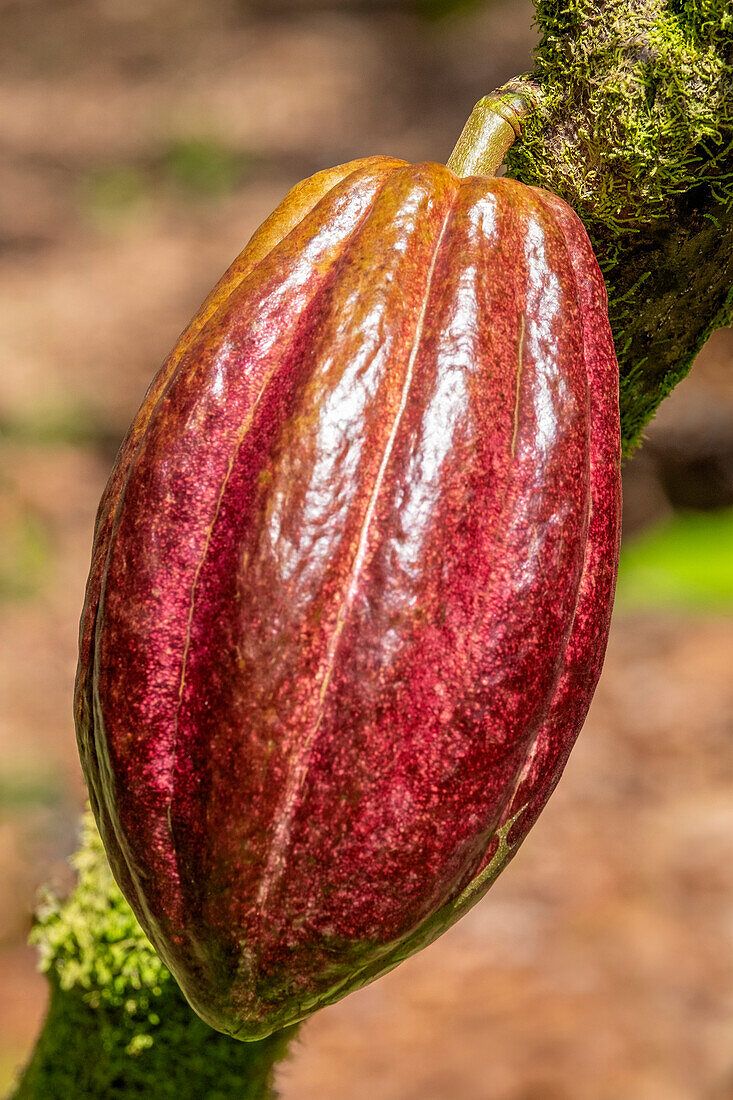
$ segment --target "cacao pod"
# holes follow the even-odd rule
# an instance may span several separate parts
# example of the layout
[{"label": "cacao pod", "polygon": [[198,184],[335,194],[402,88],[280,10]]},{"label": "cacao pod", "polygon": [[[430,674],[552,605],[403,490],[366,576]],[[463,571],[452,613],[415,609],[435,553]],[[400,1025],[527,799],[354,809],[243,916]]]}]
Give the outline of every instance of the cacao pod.
[{"label": "cacao pod", "polygon": [[124,443],[100,508],[82,628],[76,706],[80,751],[94,809],[113,871],[137,916],[197,1012],[215,1028],[249,1040],[291,1023],[377,976],[438,935],[479,898],[531,827],[555,785],[585,716],[603,661],[615,578],[619,524],[618,380],[601,276],[581,222],[559,198],[509,179],[460,178],[445,166],[373,157],[323,172],[298,185],[258,232],[204,304],[157,377]]}]

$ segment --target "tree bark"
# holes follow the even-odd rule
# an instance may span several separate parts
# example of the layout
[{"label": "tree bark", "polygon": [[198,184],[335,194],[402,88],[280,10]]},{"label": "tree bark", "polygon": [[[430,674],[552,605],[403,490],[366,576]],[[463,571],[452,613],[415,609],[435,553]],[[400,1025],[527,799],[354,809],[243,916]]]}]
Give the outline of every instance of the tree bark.
[{"label": "tree bark", "polygon": [[[533,74],[519,82],[535,106],[509,159],[509,174],[560,194],[577,210],[588,228],[606,278],[611,319],[621,368],[621,413],[625,452],[636,447],[657,405],[685,374],[710,331],[730,321],[733,293],[733,14],[726,0],[550,0],[536,0],[542,37]],[[80,883],[66,903],[46,899],[34,935],[53,990],[49,1012],[35,1051],[15,1094],[18,1100],[64,1100],[68,1097],[182,1097],[259,1100],[272,1096],[273,1067],[285,1053],[292,1031],[254,1044],[237,1043],[208,1029],[189,1009],[171,977],[148,943],[111,877],[94,827],[87,821],[83,846],[75,859]]]},{"label": "tree bark", "polygon": [[714,328],[730,323],[733,304],[733,13],[728,0],[562,0],[537,0],[537,16],[542,36],[528,84],[536,106],[509,158],[509,174],[562,195],[584,220],[604,273],[609,294],[609,310],[620,364],[622,436],[627,455],[640,443],[644,427],[660,402],[688,372],[697,353]]}]

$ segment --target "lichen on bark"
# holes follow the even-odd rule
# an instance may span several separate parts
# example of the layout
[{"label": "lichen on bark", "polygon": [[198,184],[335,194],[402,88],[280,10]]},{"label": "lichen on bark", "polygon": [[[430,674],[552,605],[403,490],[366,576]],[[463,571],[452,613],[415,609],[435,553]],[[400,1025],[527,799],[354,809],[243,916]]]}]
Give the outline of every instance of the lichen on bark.
[{"label": "lichen on bark", "polygon": [[[685,374],[710,331],[730,321],[733,296],[733,10],[725,0],[536,0],[541,39],[534,70],[526,83],[535,107],[508,161],[511,175],[559,193],[579,212],[590,234],[606,278],[621,373],[622,430],[626,453],[634,449],[657,405]],[[66,902],[45,898],[34,936],[51,983],[51,1006],[41,1036],[15,1095],[22,1100],[64,1100],[68,1097],[196,1097],[261,1100],[272,1095],[272,1067],[285,1051],[290,1033],[252,1044],[241,1044],[212,1031],[193,1014],[139,927],[110,874],[94,827],[88,822],[76,865],[80,883]]]}]

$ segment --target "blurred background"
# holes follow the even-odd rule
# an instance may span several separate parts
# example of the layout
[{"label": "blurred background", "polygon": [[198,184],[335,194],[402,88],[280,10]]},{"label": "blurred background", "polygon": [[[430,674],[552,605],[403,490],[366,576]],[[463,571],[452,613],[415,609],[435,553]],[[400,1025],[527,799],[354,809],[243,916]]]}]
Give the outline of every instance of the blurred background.
[{"label": "blurred background", "polygon": [[[417,159],[445,159],[476,98],[529,66],[535,37],[530,0],[123,0],[0,0],[0,432],[0,1091],[29,1050],[45,1006],[45,985],[26,942],[36,890],[45,881],[65,890],[83,792],[70,717],[76,636],[95,508],[119,442],[153,372],[210,286],[292,182],[321,167],[376,151]],[[625,538],[618,605],[604,677],[584,733],[557,793],[515,862],[484,902],[441,941],[378,983],[314,1017],[280,1078],[284,1100],[716,1100],[733,1097],[733,680],[733,333],[714,335],[688,380],[667,401],[626,473]]]}]

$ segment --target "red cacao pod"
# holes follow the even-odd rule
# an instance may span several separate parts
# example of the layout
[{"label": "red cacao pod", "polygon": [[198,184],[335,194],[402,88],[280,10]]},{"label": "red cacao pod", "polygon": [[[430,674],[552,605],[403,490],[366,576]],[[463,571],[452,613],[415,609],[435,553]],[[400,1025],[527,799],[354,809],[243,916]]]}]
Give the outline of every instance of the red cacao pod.
[{"label": "red cacao pod", "polygon": [[508,179],[458,178],[448,167],[375,157],[318,174],[294,188],[210,295],[153,384],[123,446],[101,505],[82,627],[76,710],[80,749],[94,810],[114,873],[144,928],[201,1016],[215,1027],[248,1040],[288,1024],[384,972],[442,932],[481,896],[536,819],[559,777],[587,710],[603,661],[615,578],[619,521],[618,380],[601,276],[581,222],[559,198]]}]

